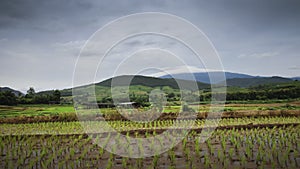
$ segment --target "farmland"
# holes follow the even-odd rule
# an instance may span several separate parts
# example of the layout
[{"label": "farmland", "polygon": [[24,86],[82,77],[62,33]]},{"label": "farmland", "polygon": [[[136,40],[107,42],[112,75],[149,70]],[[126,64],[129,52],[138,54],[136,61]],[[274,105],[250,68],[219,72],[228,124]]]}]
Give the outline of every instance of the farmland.
[{"label": "farmland", "polygon": [[[83,134],[65,135],[58,135],[54,134],[48,135],[8,135],[0,137],[1,143],[1,168],[13,168],[22,166],[28,168],[52,168],[55,166],[61,168],[162,168],[261,168],[299,168],[300,162],[300,141],[300,126],[280,127],[275,126],[270,128],[228,129],[230,130],[219,129],[215,130],[212,136],[204,142],[199,141],[199,132],[191,130],[181,142],[171,149],[161,154],[150,157],[136,159],[132,158],[122,157],[109,152],[93,143],[93,139]],[[103,137],[108,141],[105,144],[110,144],[115,151],[121,146],[112,138],[117,138],[122,134],[118,133],[110,134],[98,134],[94,135],[94,140]],[[165,142],[172,143],[172,139],[167,137],[164,141],[160,140],[156,140],[148,146],[160,146]],[[128,137],[152,137],[157,133],[149,131],[142,135],[138,134],[133,135],[125,134]],[[147,148],[137,145],[140,151]]]},{"label": "farmland", "polygon": [[[117,111],[111,108],[102,109],[107,121],[99,120],[88,120],[78,121],[78,119],[70,120],[76,115],[71,105],[35,105],[1,106],[0,143],[0,168],[81,168],[300,168],[300,130],[299,101],[284,101],[286,102],[258,103],[247,104],[243,103],[232,103],[225,106],[222,119],[207,119],[201,116],[209,110],[209,105],[205,104],[200,105],[198,110],[194,109],[198,106],[189,106],[199,115],[194,119],[186,118],[182,119],[170,118],[180,112],[180,106],[164,106],[163,118],[159,118],[153,121],[137,122],[125,120],[116,115]],[[142,158],[131,158],[118,155],[117,150],[124,148],[124,144],[117,141],[122,135],[126,138],[154,138],[144,147],[140,142],[132,143],[126,143],[127,147],[135,146],[137,148],[128,151],[131,153],[142,152],[155,147],[159,149],[165,145],[173,145],[174,147],[156,155]],[[176,134],[185,136],[176,143]],[[212,132],[211,136],[203,140],[203,136]],[[165,132],[164,137],[159,139],[155,137]],[[47,120],[55,117],[66,117],[54,120]],[[97,144],[97,140],[104,140],[104,143]],[[106,147],[112,147],[111,151],[107,151]],[[24,122],[27,118],[32,120],[28,122]],[[6,119],[16,120],[11,121]]]},{"label": "farmland", "polygon": [[[8,106],[0,105],[0,121],[3,122],[9,121],[9,119],[12,119],[14,123],[19,120],[29,118],[35,118],[32,122],[36,122],[40,120],[49,121],[53,118],[58,121],[60,117],[62,121],[66,121],[68,118],[72,121],[74,121],[76,114],[73,105],[50,105],[40,104],[34,105],[30,104],[28,105]],[[234,114],[244,116],[248,114],[250,116],[259,115],[257,114],[273,115],[271,114],[278,115],[293,114],[298,112],[300,109],[300,102],[296,100],[292,101],[281,100],[277,100],[269,103],[258,101],[252,103],[248,101],[249,102],[240,102],[225,105],[223,115],[230,114],[231,117],[233,113]],[[209,111],[210,107],[208,103],[204,102],[203,104],[199,105],[190,105],[189,107],[193,109],[200,116]],[[179,113],[181,109],[181,106],[168,105],[164,107],[162,113],[168,115],[172,115],[172,113]],[[112,116],[118,113],[116,109],[112,108],[104,108],[100,110],[102,114],[107,115],[107,117]],[[138,111],[146,111],[147,108],[140,107]],[[115,120],[120,120],[119,118]]]}]

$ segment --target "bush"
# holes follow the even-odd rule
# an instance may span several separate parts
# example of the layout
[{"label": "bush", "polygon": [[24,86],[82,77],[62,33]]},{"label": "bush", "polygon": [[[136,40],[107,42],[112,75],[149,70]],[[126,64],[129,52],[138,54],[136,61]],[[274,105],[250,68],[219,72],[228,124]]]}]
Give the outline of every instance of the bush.
[{"label": "bush", "polygon": [[6,91],[4,92],[0,92],[0,104],[3,105],[16,105],[17,103],[17,97],[10,91]]}]

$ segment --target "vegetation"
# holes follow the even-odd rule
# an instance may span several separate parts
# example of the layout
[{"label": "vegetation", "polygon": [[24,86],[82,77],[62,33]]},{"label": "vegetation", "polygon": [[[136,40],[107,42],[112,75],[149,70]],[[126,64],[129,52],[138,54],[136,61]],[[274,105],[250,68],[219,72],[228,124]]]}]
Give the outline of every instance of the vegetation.
[{"label": "vegetation", "polygon": [[[65,104],[58,105],[40,104],[33,105],[25,104],[26,105],[10,106],[0,106],[0,123],[25,123],[42,122],[65,121],[72,121],[77,120],[75,111],[73,105]],[[224,110],[222,117],[224,118],[245,117],[254,117],[267,116],[271,117],[276,116],[296,116],[300,115],[298,112],[300,111],[300,105],[299,101],[285,101],[285,102],[264,104],[258,103],[254,104],[254,103],[249,104],[245,103],[231,104],[226,104]],[[195,112],[197,119],[205,119],[210,111],[210,104],[193,105],[189,105],[185,104],[182,106],[175,106],[169,105],[163,106],[163,109],[159,115],[158,119],[160,120],[177,119],[178,113],[182,110],[184,111]],[[116,108],[102,108],[100,111],[107,121],[118,120],[127,120],[124,116],[119,113]],[[138,118],[142,119],[146,116],[150,117],[152,113],[148,107],[141,107],[137,109],[143,113],[135,112],[137,113],[132,112],[130,116],[135,116]],[[94,110],[91,114],[87,111],[81,115],[81,120],[86,119],[90,119],[94,116],[98,116]],[[190,119],[192,117],[186,116],[181,116],[186,119]],[[93,120],[97,120],[97,118],[93,118]],[[128,111],[131,111],[129,108]]]},{"label": "vegetation", "polygon": [[293,81],[292,79],[280,77],[274,76],[272,77],[261,77],[243,78],[238,78],[228,79],[226,83],[227,83],[228,86],[245,87],[257,86],[262,85],[269,85],[285,83],[289,83]]},{"label": "vegetation", "polygon": [[[196,103],[203,102],[209,102],[214,95],[225,95],[222,91],[227,90],[226,99],[228,102],[237,101],[258,101],[283,100],[300,99],[300,82],[291,80],[282,82],[275,83],[277,78],[273,78],[275,82],[270,84],[256,85],[245,88],[237,87],[232,87],[230,86],[225,89],[221,86],[215,86],[216,92],[212,93],[210,87],[210,85],[202,83],[197,83],[199,90],[191,90],[192,82],[186,80],[164,79],[140,76],[122,76],[106,80],[95,85],[95,91],[98,103],[113,103],[113,100],[111,90],[117,95],[118,102],[127,101],[127,96],[129,96],[131,102],[135,102],[144,107],[150,106],[149,97],[154,90],[161,90],[165,95],[165,97],[170,105],[180,105],[182,100],[188,101],[189,103],[196,102]],[[29,104],[42,104],[57,103],[61,102],[70,103],[72,102],[72,89],[46,91],[35,93],[34,89],[30,88],[25,96],[16,94],[17,100],[16,102],[14,96],[5,96],[0,101],[0,105]],[[93,87],[91,84],[86,86],[82,86],[75,89],[84,89]],[[1,92],[1,95],[9,95],[8,93]],[[180,89],[176,82],[180,83],[182,88]],[[126,85],[130,84],[128,92],[126,86]],[[10,100],[4,100],[6,97]]]},{"label": "vegetation", "polygon": [[16,105],[17,103],[17,97],[10,91],[3,91],[5,92],[0,92],[0,103],[4,105]]},{"label": "vegetation", "polygon": [[8,91],[0,92],[0,105],[8,105],[27,104],[59,104],[60,102],[61,97],[61,93],[59,90],[55,90],[46,94],[42,93],[36,93],[33,87],[30,87],[25,96],[21,95],[16,96],[16,94],[11,91]]},{"label": "vegetation", "polygon": [[[108,131],[107,123],[118,132],[122,132],[133,131],[138,132],[139,130],[142,134],[145,131],[154,132],[152,131],[160,132],[166,129],[172,130],[184,129],[188,124],[192,124],[193,121],[189,120],[157,120],[150,122],[145,122],[143,123],[131,121],[122,121],[119,120],[115,121],[85,121],[77,122],[79,121],[65,122],[67,121],[59,122],[58,121],[52,122],[27,123],[15,124],[0,124],[1,132],[0,130],[0,135],[27,135],[44,134],[49,135],[58,134],[62,135],[83,134],[86,132],[95,133],[100,133],[104,131]],[[218,127],[222,129],[229,128],[227,129],[239,128],[243,128],[262,127],[267,126],[298,125],[300,122],[300,117],[282,117],[279,116],[275,117],[261,117],[225,118],[219,121],[215,119],[206,120],[204,119],[199,119],[194,121],[194,124],[191,128],[198,131],[204,128],[209,128]],[[89,125],[93,127],[86,131],[81,126]],[[246,125],[251,124],[251,127]]]},{"label": "vegetation", "polygon": [[[300,129],[298,125],[297,127],[282,127],[242,129],[216,130],[211,137],[204,142],[199,141],[200,132],[192,131],[178,144],[173,148],[164,153],[150,157],[137,159],[118,156],[107,151],[92,142],[100,138],[107,138],[105,144],[117,148],[124,147],[113,141],[117,135],[109,134],[98,134],[91,137],[84,135],[58,135],[54,134],[49,136],[45,135],[10,135],[0,136],[0,152],[1,156],[0,161],[1,168],[16,168],[20,167],[33,168],[97,168],[101,166],[108,168],[116,167],[121,168],[159,168],[163,167],[174,168],[270,168],[299,168],[300,148],[299,140],[300,138]],[[154,132],[148,132],[145,137],[151,137],[158,134]],[[139,134],[131,135],[128,130],[126,137],[139,137]],[[168,134],[164,140],[170,144],[174,142],[170,140]],[[159,147],[163,143],[158,141],[155,144]],[[153,144],[149,144],[146,148],[150,148]]]},{"label": "vegetation", "polygon": [[[226,101],[258,101],[262,102],[276,100],[285,100],[300,99],[300,82],[291,80],[275,83],[276,81],[273,83],[269,83],[262,85],[256,85],[245,88],[237,87],[232,87],[230,86],[225,89],[221,86],[215,86],[216,93],[212,93],[209,85],[208,87],[203,85],[198,84],[200,91],[192,91],[187,89],[179,90],[178,86],[172,85],[177,83],[170,81],[173,79],[156,79],[154,80],[149,77],[136,77],[130,84],[129,93],[125,93],[127,91],[121,86],[113,86],[113,88],[107,87],[111,84],[112,78],[102,82],[95,85],[95,89],[98,102],[107,103],[112,103],[111,90],[112,90],[116,93],[123,93],[125,98],[125,96],[129,95],[131,101],[137,102],[145,106],[149,106],[149,101],[148,99],[151,91],[158,89],[162,90],[165,94],[169,104],[178,105],[179,100],[185,100],[189,102],[210,102],[212,95],[225,95],[221,92],[227,90],[226,97]],[[120,85],[125,84],[127,78],[121,77],[116,83],[120,80]],[[68,90],[63,90],[61,95],[66,95],[72,93]],[[123,95],[119,95],[120,99],[122,100]],[[276,79],[278,78],[271,78]]]}]

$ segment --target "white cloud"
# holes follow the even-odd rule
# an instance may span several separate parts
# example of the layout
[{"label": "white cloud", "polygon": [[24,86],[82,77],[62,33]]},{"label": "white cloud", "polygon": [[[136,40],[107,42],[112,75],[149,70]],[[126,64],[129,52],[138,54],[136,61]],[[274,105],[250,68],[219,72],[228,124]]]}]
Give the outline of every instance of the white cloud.
[{"label": "white cloud", "polygon": [[84,40],[78,40],[74,41],[69,41],[64,43],[60,43],[60,42],[54,44],[53,46],[57,52],[62,52],[68,55],[77,56],[79,53],[81,48],[82,48],[86,41]]},{"label": "white cloud", "polygon": [[242,54],[237,57],[240,58],[260,58],[258,59],[263,58],[267,58],[277,56],[279,55],[279,52],[264,52],[262,53],[258,53],[246,54]]},{"label": "white cloud", "polygon": [[162,69],[162,71],[157,73],[149,74],[147,75],[151,76],[158,77],[169,74],[173,74],[188,73],[206,72],[215,72],[224,71],[222,70],[218,70],[210,69],[200,68],[192,66],[188,66],[189,65],[185,66],[171,67],[169,67]]}]

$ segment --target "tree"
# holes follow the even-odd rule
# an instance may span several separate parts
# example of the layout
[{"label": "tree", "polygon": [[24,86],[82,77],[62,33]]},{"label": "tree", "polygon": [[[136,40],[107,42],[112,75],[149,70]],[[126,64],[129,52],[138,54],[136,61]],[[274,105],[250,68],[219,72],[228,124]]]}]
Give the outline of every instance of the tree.
[{"label": "tree", "polygon": [[172,92],[168,94],[167,97],[170,98],[174,98],[175,96],[176,95]]},{"label": "tree", "polygon": [[15,94],[10,91],[6,91],[4,92],[0,92],[0,104],[5,105],[16,105],[17,103],[17,96],[16,98]]},{"label": "tree", "polygon": [[30,87],[28,91],[27,89],[27,93],[25,97],[28,98],[33,98],[35,95],[35,91],[33,87]]},{"label": "tree", "polygon": [[53,101],[57,102],[61,102],[60,101],[61,94],[59,90],[55,90],[53,93]]}]

